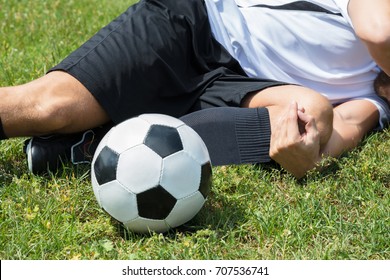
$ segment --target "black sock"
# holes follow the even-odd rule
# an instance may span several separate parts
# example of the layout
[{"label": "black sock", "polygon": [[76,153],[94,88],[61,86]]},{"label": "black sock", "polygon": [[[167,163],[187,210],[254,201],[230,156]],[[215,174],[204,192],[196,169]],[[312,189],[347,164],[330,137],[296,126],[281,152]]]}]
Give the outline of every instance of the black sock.
[{"label": "black sock", "polygon": [[252,164],[270,162],[269,151],[271,131],[268,110],[265,108],[252,108],[219,107],[194,112],[179,118],[184,122],[195,130],[201,136],[207,147],[210,155],[211,161],[214,166],[222,165],[241,164]]},{"label": "black sock", "polygon": [[1,119],[0,117],[0,140],[4,140],[9,138],[5,135]]}]

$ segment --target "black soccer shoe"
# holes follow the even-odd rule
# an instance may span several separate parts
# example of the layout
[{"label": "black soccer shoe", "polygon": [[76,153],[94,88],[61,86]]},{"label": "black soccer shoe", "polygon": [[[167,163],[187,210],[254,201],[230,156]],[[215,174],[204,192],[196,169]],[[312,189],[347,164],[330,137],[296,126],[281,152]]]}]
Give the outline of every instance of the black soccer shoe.
[{"label": "black soccer shoe", "polygon": [[69,163],[76,164],[91,163],[95,151],[98,145],[101,140],[111,127],[107,125],[80,133],[64,135],[66,134],[59,134],[40,137],[34,137],[26,140],[24,146],[24,152],[26,153],[28,165],[28,169],[34,174],[39,175],[47,173],[55,173],[63,166]]}]

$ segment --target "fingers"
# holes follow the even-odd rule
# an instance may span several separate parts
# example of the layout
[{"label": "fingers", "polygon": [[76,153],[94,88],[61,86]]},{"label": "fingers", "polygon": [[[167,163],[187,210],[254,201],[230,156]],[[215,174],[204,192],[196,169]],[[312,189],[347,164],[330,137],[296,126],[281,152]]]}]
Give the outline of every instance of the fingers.
[{"label": "fingers", "polygon": [[319,141],[319,133],[315,120],[312,116],[306,114],[299,111],[298,110],[298,114],[297,114],[300,121],[302,121],[305,125],[305,132],[303,136],[305,137],[306,142],[311,143]]},{"label": "fingers", "polygon": [[303,112],[301,113],[305,113],[305,108],[301,106],[298,104],[298,111]]},{"label": "fingers", "polygon": [[288,109],[286,123],[286,129],[287,135],[286,135],[291,142],[295,142],[296,140],[300,138],[301,134],[299,129],[298,120],[298,112],[300,112],[303,114],[298,108],[298,105],[296,101],[292,101]]},{"label": "fingers", "polygon": [[300,135],[298,125],[298,117],[297,113],[298,109],[298,105],[294,100],[285,111],[281,115],[278,120],[272,128],[271,140],[270,151],[271,158],[275,157],[283,151],[293,146],[300,141]]},{"label": "fingers", "polygon": [[296,101],[292,101],[290,104],[290,105],[288,109],[288,120],[292,122],[296,122],[298,118],[297,111],[298,113],[298,105]]},{"label": "fingers", "polygon": [[308,123],[313,121],[313,117],[312,116],[305,113],[301,111],[298,111],[297,115],[300,121],[301,120],[304,124],[305,122],[305,126]]}]

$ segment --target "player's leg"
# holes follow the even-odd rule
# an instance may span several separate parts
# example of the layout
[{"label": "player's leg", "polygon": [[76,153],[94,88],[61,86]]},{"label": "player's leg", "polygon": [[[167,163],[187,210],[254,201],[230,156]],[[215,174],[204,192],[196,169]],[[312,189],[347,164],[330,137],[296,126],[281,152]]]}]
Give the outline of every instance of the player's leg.
[{"label": "player's leg", "polygon": [[[61,160],[71,159],[70,153],[71,147],[84,140],[83,144],[75,147],[84,149],[88,153],[91,149],[91,145],[85,145],[95,138],[95,132],[84,132],[85,130],[108,123],[109,119],[106,113],[86,88],[70,75],[64,72],[54,71],[36,80],[23,85],[5,88],[0,88],[0,114],[4,137],[35,136],[27,141],[25,149],[28,159],[29,169],[35,173],[42,173],[49,166],[52,170],[56,169]],[[85,159],[77,159],[80,161]]]},{"label": "player's leg", "polygon": [[36,136],[54,133],[72,133],[81,131],[101,125],[109,121],[109,117],[87,89],[73,77],[64,72],[54,71],[38,79],[26,84],[12,87],[0,88],[0,116],[4,132],[7,137]]},{"label": "player's leg", "polygon": [[[211,108],[194,112],[181,118],[186,123],[198,132],[207,146],[214,165],[253,163],[260,163],[270,161],[270,155],[271,131],[278,129],[279,119],[284,117],[293,100],[299,103],[301,108],[304,108],[307,114],[311,115],[319,130],[319,140],[323,146],[328,142],[332,128],[333,110],[329,102],[319,94],[303,87],[287,85],[277,86],[264,88],[245,95],[241,103],[242,107],[250,108]],[[207,97],[201,97],[204,102],[219,104],[223,99],[232,102],[236,94],[230,95],[222,89],[240,88],[244,89],[254,85],[260,88],[265,85],[269,86],[269,81],[251,81],[247,83],[241,80],[238,85],[233,79],[225,81],[216,86],[218,90],[211,94],[206,93]],[[319,157],[320,149],[313,159],[311,153],[302,153],[302,158],[311,162]],[[302,121],[301,131],[304,132],[305,126]],[[301,173],[307,172],[306,168]],[[240,97],[234,101],[240,101]],[[222,94],[218,94],[222,90]]]},{"label": "player's leg", "polygon": [[380,115],[377,106],[368,100],[360,99],[362,100],[351,100],[343,103],[334,108],[333,132],[330,139],[324,149],[324,154],[334,157],[338,157],[343,153],[357,147],[363,138],[370,132],[378,126],[379,122],[379,117]]},{"label": "player's leg", "polygon": [[333,108],[329,101],[323,96],[313,90],[304,87],[292,85],[283,85],[285,86],[271,87],[267,88],[259,92],[255,92],[246,96],[242,102],[242,107],[255,108],[260,107],[264,107],[268,108],[270,116],[271,127],[276,124],[281,115],[292,101],[296,101],[299,107],[303,109],[307,115],[311,115],[314,119],[320,134],[320,141],[321,147],[324,147],[330,138],[333,128]]}]

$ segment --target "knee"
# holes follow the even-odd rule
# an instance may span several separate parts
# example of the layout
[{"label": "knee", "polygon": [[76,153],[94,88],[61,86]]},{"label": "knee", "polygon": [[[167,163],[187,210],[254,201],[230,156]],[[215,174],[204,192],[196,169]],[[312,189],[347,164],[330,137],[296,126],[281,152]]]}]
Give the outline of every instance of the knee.
[{"label": "knee", "polygon": [[314,119],[319,133],[320,139],[320,144],[322,149],[326,144],[330,138],[333,130],[333,107],[329,100],[318,92],[308,88],[302,87],[291,87],[288,94],[288,99],[282,101],[282,103],[290,100],[294,100],[298,103],[299,107],[303,108],[306,114],[311,115]]},{"label": "knee", "polygon": [[320,134],[320,143],[322,147],[327,143],[331,135],[333,128],[333,108],[328,99],[317,92],[308,88],[297,86],[288,85],[286,86],[281,86],[268,88],[260,92],[249,95],[243,101],[242,107],[262,107],[273,108],[274,113],[281,114],[287,107],[291,100],[294,100],[298,103],[299,107],[304,109],[307,114],[311,115],[314,119]]},{"label": "knee", "polygon": [[94,108],[91,104],[92,95],[74,78],[68,74],[58,71],[54,71],[39,79],[34,83],[35,89],[30,98],[32,103],[33,113],[30,115],[35,123],[35,134],[64,133],[70,133],[80,131],[100,124],[84,124],[86,117],[91,116],[92,120],[101,118],[96,109],[91,111],[91,107]]},{"label": "knee", "polygon": [[68,102],[65,98],[48,92],[40,95],[35,101],[32,107],[34,111],[33,118],[35,121],[34,129],[36,134],[44,134],[57,133],[61,131],[65,128],[71,125],[72,116],[69,115]]},{"label": "knee", "polygon": [[326,145],[330,138],[333,130],[333,107],[330,103],[328,99],[323,96],[319,94],[312,94],[305,98],[302,105],[306,113],[312,116],[315,120],[320,136],[320,144],[322,148]]}]

